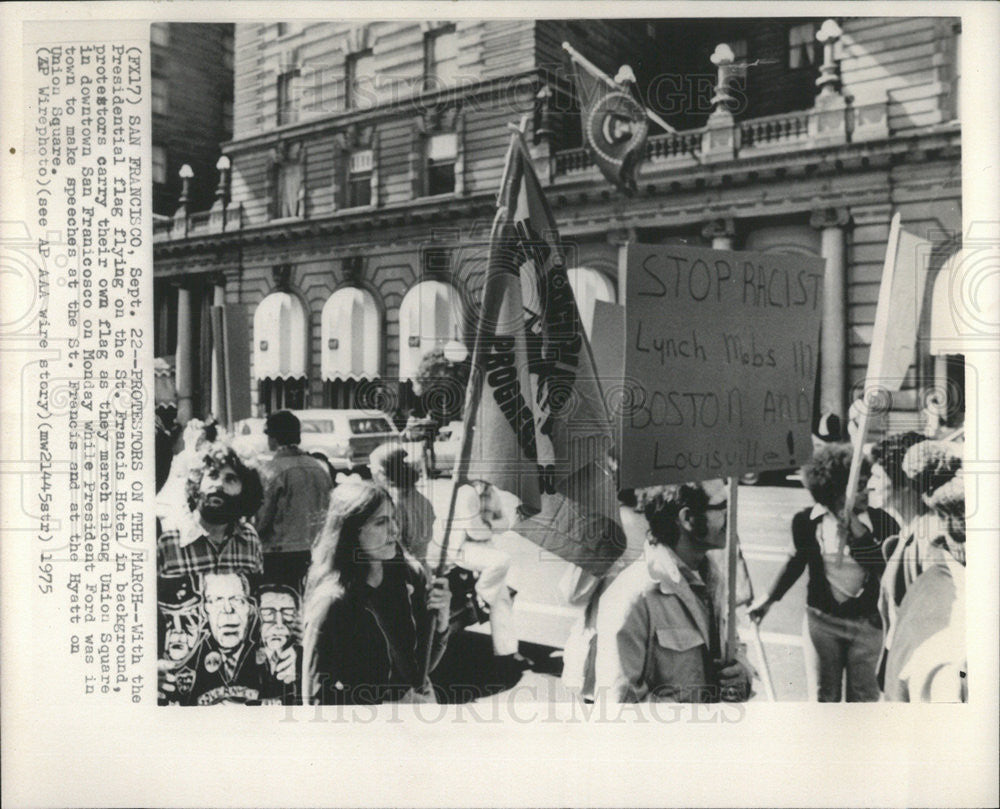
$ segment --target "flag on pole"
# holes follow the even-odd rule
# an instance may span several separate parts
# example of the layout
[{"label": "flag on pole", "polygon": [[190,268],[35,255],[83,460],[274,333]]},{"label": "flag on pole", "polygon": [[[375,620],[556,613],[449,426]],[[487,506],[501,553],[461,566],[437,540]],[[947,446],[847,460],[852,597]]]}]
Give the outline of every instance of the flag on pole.
[{"label": "flag on pole", "polygon": [[521,132],[514,132],[491,238],[488,268],[472,358],[472,374],[466,420],[467,454],[455,467],[465,480],[484,480],[519,496],[521,521],[512,528],[540,546],[594,574],[602,575],[625,547],[619,520],[615,475],[612,467],[613,433],[589,346],[569,281],[557,230]]},{"label": "flag on pole", "polygon": [[617,75],[623,79],[621,83],[611,79],[573,49],[564,45],[573,63],[575,82],[580,99],[583,139],[595,163],[606,178],[629,196],[636,191],[636,175],[645,153],[645,145],[649,127],[647,109],[634,97],[626,77],[634,78],[632,71],[624,66]]},{"label": "flag on pole", "polygon": [[[853,435],[854,449],[845,498],[845,511],[853,510],[860,478],[863,449],[875,410],[886,410],[890,403],[890,394],[900,389],[906,374],[915,357],[917,334],[920,322],[931,246],[930,242],[902,229],[898,211],[892,219],[877,304],[858,429]],[[847,535],[842,533],[839,544],[838,564],[843,555]]]}]

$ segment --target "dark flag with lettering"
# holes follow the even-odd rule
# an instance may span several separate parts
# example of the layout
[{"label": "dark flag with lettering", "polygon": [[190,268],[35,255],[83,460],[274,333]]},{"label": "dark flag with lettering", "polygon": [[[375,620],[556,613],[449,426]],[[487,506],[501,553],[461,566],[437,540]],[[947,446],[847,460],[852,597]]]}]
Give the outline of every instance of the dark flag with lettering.
[{"label": "dark flag with lettering", "polygon": [[636,175],[644,155],[649,126],[645,107],[634,97],[627,83],[619,84],[600,72],[596,75],[594,66],[584,63],[573,51],[571,55],[574,71],[574,76],[581,107],[581,121],[583,138],[594,162],[606,178],[629,196],[636,192]]},{"label": "dark flag with lettering", "polygon": [[[547,550],[601,576],[624,549],[616,493],[613,434],[590,349],[570,284],[556,227],[521,134],[514,133],[490,242],[490,255],[474,349],[470,394],[481,383],[476,411],[467,414],[467,429],[472,427],[466,478],[485,480],[518,496],[522,520],[512,528]],[[469,395],[470,407],[477,397]]]}]

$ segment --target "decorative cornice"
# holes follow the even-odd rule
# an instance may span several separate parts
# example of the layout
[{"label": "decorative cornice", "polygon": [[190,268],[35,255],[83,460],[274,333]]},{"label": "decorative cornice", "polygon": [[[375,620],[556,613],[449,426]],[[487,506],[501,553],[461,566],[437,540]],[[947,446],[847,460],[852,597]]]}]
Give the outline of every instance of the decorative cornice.
[{"label": "decorative cornice", "polygon": [[824,207],[811,211],[809,222],[810,226],[817,229],[823,229],[836,227],[841,228],[845,227],[850,221],[850,210],[846,207],[837,206],[833,207]]},{"label": "decorative cornice", "polygon": [[731,217],[723,217],[710,220],[703,226],[701,232],[703,237],[707,240],[723,237],[728,238],[732,238],[735,234],[735,219]]},{"label": "decorative cornice", "polygon": [[[595,173],[545,186],[546,194],[564,234],[596,233],[609,228],[703,225],[707,216],[739,218],[810,213],[819,208],[849,208],[886,205],[891,155],[912,150],[931,155],[938,149],[939,161],[960,159],[960,128],[955,123],[885,140],[754,157],[712,166],[666,167],[658,173],[647,172],[640,179],[640,193],[625,207],[601,202],[600,191],[606,189],[606,182]],[[493,191],[463,196],[398,201],[375,209],[339,210],[317,218],[247,226],[239,230],[153,242],[157,260],[214,250],[223,255],[236,246],[283,243],[331,235],[384,233],[387,229],[404,228],[423,218],[422,227],[465,219],[491,218],[496,209]],[[840,166],[837,183],[830,179]],[[781,194],[772,191],[779,183]]]}]

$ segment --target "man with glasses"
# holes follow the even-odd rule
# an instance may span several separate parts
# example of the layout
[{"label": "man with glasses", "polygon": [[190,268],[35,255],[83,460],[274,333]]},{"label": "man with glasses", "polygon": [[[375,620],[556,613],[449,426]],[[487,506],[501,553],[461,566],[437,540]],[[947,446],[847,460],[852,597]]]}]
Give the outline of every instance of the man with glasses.
[{"label": "man with glasses", "polygon": [[300,691],[300,663],[302,659],[300,603],[298,592],[287,585],[266,584],[258,588],[258,597],[260,624],[260,647],[264,654],[271,679],[266,683],[264,699],[280,697],[283,704],[298,704]]},{"label": "man with glasses", "polygon": [[752,669],[741,653],[726,660],[721,629],[725,609],[725,573],[709,552],[726,547],[726,492],[721,480],[661,487],[646,498],[644,512],[650,528],[643,556],[626,568],[601,596],[598,613],[595,699],[607,699],[613,702],[662,701],[688,702],[739,701],[749,699]]},{"label": "man with glasses", "polygon": [[275,656],[274,666],[258,641],[255,604],[250,596],[250,586],[247,576],[241,572],[205,573],[201,578],[201,605],[205,616],[208,633],[196,650],[186,668],[191,671],[164,671],[161,667],[160,682],[161,702],[186,705],[246,704],[270,704],[291,703],[295,696],[299,654],[292,648]]}]

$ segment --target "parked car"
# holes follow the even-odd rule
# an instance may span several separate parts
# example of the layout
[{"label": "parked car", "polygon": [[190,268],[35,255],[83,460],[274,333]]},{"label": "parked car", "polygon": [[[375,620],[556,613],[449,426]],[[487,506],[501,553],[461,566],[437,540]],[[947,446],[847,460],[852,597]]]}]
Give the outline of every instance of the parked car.
[{"label": "parked car", "polygon": [[802,484],[801,472],[800,468],[788,468],[779,470],[768,470],[761,472],[748,472],[740,476],[740,484],[753,486],[762,485],[781,486],[788,485],[793,486]]},{"label": "parked car", "polygon": [[[401,436],[389,418],[378,411],[354,409],[311,409],[292,411],[301,421],[300,449],[321,456],[336,470],[352,472],[368,466],[370,453],[378,446],[388,441],[401,441]],[[265,419],[253,418],[240,421],[234,427],[234,443],[253,451],[259,456],[268,456],[267,437],[264,433]]]}]

